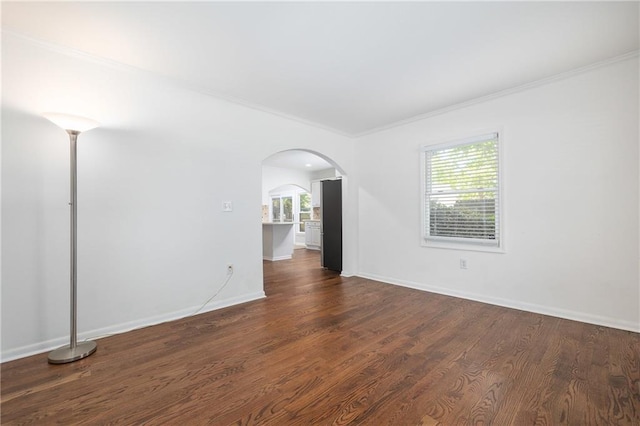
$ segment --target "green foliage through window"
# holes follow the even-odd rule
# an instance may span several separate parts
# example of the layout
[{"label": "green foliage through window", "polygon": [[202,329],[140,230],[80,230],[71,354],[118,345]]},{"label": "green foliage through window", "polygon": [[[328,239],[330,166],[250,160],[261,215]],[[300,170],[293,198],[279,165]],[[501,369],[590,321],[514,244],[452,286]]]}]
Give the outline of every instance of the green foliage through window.
[{"label": "green foliage through window", "polygon": [[305,192],[299,194],[300,206],[300,211],[302,212],[311,210],[311,197],[309,193]]},{"label": "green foliage through window", "polygon": [[282,197],[283,209],[283,219],[281,219],[285,222],[293,222],[293,216],[294,212],[293,207],[293,198],[289,196],[290,197]]},{"label": "green foliage through window", "polygon": [[300,192],[299,195],[299,232],[305,232],[305,225],[304,221],[311,220],[311,195],[306,192]]}]

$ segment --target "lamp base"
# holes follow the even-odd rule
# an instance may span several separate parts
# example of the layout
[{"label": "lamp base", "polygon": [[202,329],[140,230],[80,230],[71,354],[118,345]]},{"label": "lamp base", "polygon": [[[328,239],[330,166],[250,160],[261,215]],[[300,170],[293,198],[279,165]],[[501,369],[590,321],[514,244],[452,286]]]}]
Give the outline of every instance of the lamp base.
[{"label": "lamp base", "polygon": [[61,364],[73,362],[83,358],[87,357],[95,352],[97,348],[97,344],[92,341],[85,341],[87,342],[78,343],[76,347],[72,349],[69,345],[56,349],[49,353],[48,358],[48,362],[51,364]]}]

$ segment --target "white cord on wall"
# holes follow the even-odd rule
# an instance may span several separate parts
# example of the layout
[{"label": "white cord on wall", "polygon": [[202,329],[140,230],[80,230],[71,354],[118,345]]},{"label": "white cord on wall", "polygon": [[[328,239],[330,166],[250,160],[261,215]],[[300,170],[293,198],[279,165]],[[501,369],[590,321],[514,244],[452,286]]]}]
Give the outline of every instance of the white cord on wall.
[{"label": "white cord on wall", "polygon": [[233,275],[233,271],[231,268],[231,271],[222,285],[211,297],[204,302],[202,306],[189,316],[193,316],[197,314],[213,299],[224,289],[230,280]]}]

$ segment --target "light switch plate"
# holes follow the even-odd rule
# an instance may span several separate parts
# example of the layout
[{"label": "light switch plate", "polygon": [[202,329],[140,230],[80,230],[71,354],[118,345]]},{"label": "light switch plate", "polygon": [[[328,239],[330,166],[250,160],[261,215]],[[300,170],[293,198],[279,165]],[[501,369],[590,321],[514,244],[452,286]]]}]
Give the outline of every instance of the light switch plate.
[{"label": "light switch plate", "polygon": [[223,201],[223,212],[229,212],[233,211],[233,206],[231,201]]}]

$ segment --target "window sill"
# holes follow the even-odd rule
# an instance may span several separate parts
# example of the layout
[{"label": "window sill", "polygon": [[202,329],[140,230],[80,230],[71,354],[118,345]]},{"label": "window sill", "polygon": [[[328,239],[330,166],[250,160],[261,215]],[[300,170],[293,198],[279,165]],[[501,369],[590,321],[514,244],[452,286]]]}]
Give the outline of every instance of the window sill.
[{"label": "window sill", "polygon": [[423,239],[421,243],[421,247],[434,248],[455,250],[468,251],[474,251],[494,253],[503,254],[505,253],[504,247],[500,247],[478,244],[459,242],[438,241],[432,240],[427,240]]}]

